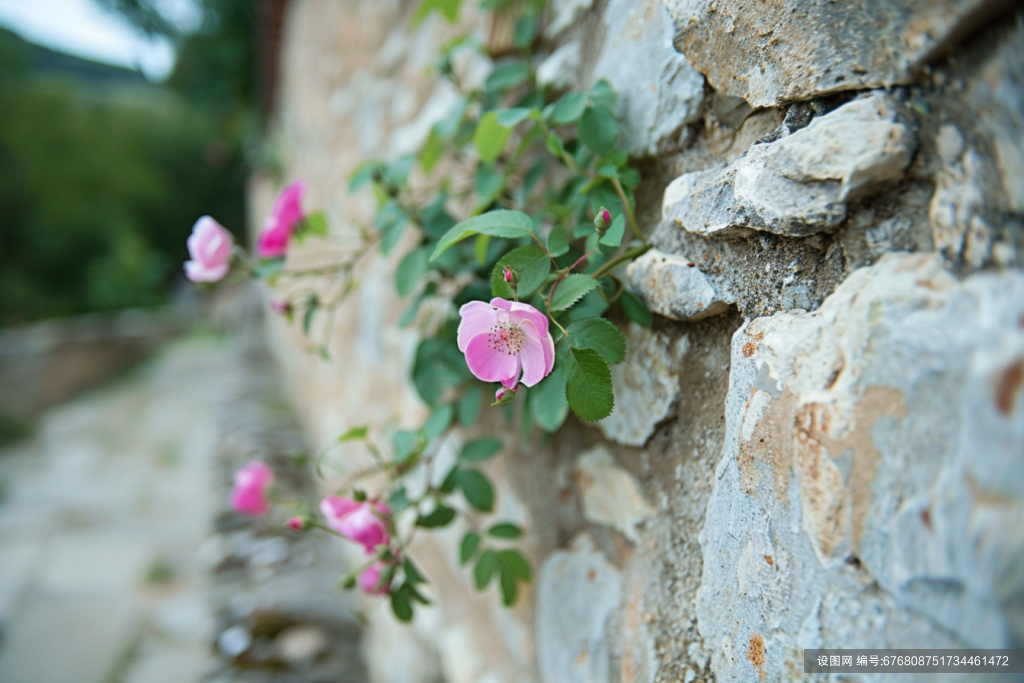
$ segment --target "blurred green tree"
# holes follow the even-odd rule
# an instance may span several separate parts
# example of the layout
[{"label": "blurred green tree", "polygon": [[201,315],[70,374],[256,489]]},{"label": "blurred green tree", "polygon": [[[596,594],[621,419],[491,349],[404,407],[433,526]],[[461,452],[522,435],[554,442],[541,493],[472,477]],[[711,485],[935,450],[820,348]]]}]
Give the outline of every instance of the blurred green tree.
[{"label": "blurred green tree", "polygon": [[244,190],[248,173],[243,152],[247,140],[254,134],[251,11],[244,0],[198,0],[204,16],[198,30],[183,35],[144,0],[100,0],[126,16],[143,31],[170,36],[178,46],[177,65],[165,85],[148,84],[137,72],[98,64],[48,51],[0,29],[0,324],[89,311],[160,304],[181,274],[181,264],[187,257],[184,242],[195,219],[206,212],[240,234],[245,225]]}]

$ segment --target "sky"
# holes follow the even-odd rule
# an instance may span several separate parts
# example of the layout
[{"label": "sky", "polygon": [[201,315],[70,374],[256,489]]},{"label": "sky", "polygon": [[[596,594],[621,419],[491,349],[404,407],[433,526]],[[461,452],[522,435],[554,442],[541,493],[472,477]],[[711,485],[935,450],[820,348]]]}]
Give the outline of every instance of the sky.
[{"label": "sky", "polygon": [[[10,29],[27,40],[60,51],[94,60],[141,70],[150,80],[161,81],[170,73],[174,63],[174,50],[170,41],[162,38],[148,38],[119,17],[103,9],[93,0],[0,0],[0,26]],[[183,27],[196,19],[194,7],[189,0],[164,0],[163,5],[167,15]]]}]

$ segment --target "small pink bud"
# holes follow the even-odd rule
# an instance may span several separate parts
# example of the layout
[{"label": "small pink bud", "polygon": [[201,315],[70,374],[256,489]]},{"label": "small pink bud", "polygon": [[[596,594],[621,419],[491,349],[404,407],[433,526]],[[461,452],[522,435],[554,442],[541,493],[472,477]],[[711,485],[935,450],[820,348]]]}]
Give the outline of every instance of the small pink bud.
[{"label": "small pink bud", "polygon": [[495,401],[498,402],[502,401],[510,393],[515,394],[518,390],[518,385],[511,387],[499,387],[495,395]]},{"label": "small pink bud", "polygon": [[252,461],[234,472],[231,502],[234,509],[241,513],[252,516],[259,516],[265,514],[269,509],[267,493],[274,480],[273,472],[265,463],[258,461]]},{"label": "small pink bud", "polygon": [[598,233],[603,236],[604,234],[612,224],[612,219],[609,211],[605,207],[601,207],[598,211],[593,222]]},{"label": "small pink bud", "polygon": [[277,299],[272,299],[269,303],[270,308],[277,314],[286,316],[292,313],[293,307],[291,302]]},{"label": "small pink bud", "polygon": [[299,532],[303,531],[305,529],[307,521],[303,516],[296,516],[287,521],[287,526],[292,529]]},{"label": "small pink bud", "polygon": [[385,504],[374,501],[359,502],[350,498],[338,496],[327,496],[322,500],[320,508],[328,522],[329,526],[342,536],[363,546],[367,553],[373,553],[378,545],[387,545],[390,541],[386,519],[391,513],[390,508]]},{"label": "small pink bud", "polygon": [[208,216],[203,216],[194,223],[192,234],[187,240],[187,246],[191,259],[184,264],[186,275],[192,282],[216,282],[224,278],[229,271],[233,247],[233,241],[230,233],[214,219]]},{"label": "small pink bud", "polygon": [[362,572],[358,579],[358,585],[363,592],[373,595],[388,595],[390,587],[390,576],[385,576],[382,582],[382,574],[386,574],[386,565],[381,562],[375,562]]},{"label": "small pink bud", "polygon": [[610,213],[607,209],[602,209],[602,219],[606,224],[610,225],[612,220]]},{"label": "small pink bud", "polygon": [[507,283],[511,283],[513,280],[513,276],[511,268],[507,267],[504,270],[504,281]]}]

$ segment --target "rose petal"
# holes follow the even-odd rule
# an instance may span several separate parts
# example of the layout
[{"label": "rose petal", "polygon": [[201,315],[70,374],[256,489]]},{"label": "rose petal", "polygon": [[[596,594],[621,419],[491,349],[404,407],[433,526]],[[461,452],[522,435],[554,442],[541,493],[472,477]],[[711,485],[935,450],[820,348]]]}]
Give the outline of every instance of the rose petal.
[{"label": "rose petal", "polygon": [[516,356],[491,348],[488,334],[480,334],[470,340],[465,351],[467,363],[471,371],[477,378],[487,382],[500,381],[513,377],[516,373],[518,368],[518,361]]},{"label": "rose petal", "polygon": [[472,301],[463,305],[459,311],[461,318],[457,335],[457,343],[460,351],[465,352],[470,340],[474,337],[481,334],[486,334],[498,323],[498,315],[496,309],[485,302],[479,301]]}]

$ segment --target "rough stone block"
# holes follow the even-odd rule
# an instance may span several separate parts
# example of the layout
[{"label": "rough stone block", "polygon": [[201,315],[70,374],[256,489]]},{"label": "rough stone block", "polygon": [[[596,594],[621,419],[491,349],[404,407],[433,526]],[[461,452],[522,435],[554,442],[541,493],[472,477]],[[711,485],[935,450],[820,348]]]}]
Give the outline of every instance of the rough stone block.
[{"label": "rough stone block", "polygon": [[719,680],[777,680],[799,662],[801,647],[1009,647],[1024,634],[1019,598],[1024,590],[1024,484],[1019,476],[1024,429],[1024,398],[1021,394],[1024,359],[1024,276],[1020,272],[986,273],[959,282],[944,270],[937,255],[888,254],[873,266],[857,270],[813,313],[789,312],[750,321],[734,335],[726,413],[726,438],[701,536],[703,575],[697,601],[698,624]]},{"label": "rough stone block", "polygon": [[948,0],[940,3],[927,0],[854,0],[846,2],[791,0],[774,0],[753,7],[743,0],[665,0],[677,26],[676,44],[718,92],[745,98],[752,107],[765,107],[839,91],[872,88],[910,82],[922,65],[944,48],[986,10],[1001,4],[998,0]]},{"label": "rough stone block", "polygon": [[718,292],[704,274],[689,260],[679,255],[664,253],[653,248],[628,266],[627,273],[631,289],[640,296],[651,311],[677,321],[693,321],[725,312],[734,301],[733,297]]},{"label": "rough stone block", "polygon": [[700,171],[683,176],[670,186],[671,196],[680,198],[666,213],[687,231],[709,236],[729,236],[756,230],[797,237],[835,229],[846,219],[846,200],[865,196],[882,184],[901,178],[917,146],[912,129],[899,120],[897,105],[887,94],[876,92],[856,99],[812,121],[808,125],[774,142],[757,144],[723,170]]}]

